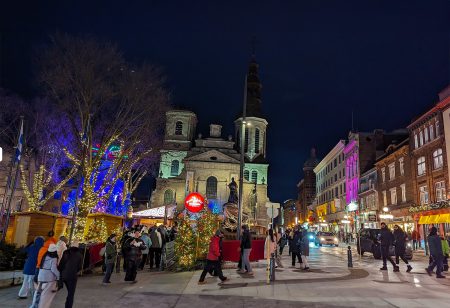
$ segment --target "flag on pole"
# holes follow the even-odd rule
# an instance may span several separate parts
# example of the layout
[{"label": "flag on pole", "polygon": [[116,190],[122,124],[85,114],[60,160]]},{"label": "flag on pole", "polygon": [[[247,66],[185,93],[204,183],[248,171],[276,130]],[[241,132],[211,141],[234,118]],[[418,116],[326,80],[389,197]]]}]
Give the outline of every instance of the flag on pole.
[{"label": "flag on pole", "polygon": [[14,163],[17,164],[20,162],[23,149],[23,121],[21,121],[21,125],[20,130],[18,141],[15,154],[15,158]]}]

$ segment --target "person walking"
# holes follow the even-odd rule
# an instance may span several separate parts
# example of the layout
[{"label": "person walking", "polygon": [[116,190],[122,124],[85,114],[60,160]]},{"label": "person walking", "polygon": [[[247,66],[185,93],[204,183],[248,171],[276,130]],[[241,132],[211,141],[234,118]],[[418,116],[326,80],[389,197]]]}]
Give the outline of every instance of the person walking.
[{"label": "person walking", "polygon": [[285,245],[286,247],[287,241],[287,237],[288,237],[286,233],[287,232],[283,233],[282,233],[281,237],[279,239],[279,252],[280,256],[282,255]]},{"label": "person walking", "polygon": [[27,258],[24,265],[23,274],[23,281],[21,289],[19,290],[18,297],[20,299],[26,299],[29,293],[33,296],[34,288],[34,284],[33,282],[36,271],[36,267],[38,254],[40,249],[44,243],[44,238],[39,236],[35,238],[34,242],[31,243],[25,247],[25,251],[27,255]]},{"label": "person walking", "polygon": [[60,261],[59,262],[58,269],[60,273],[62,282],[63,282],[67,289],[68,294],[67,295],[65,304],[65,308],[72,308],[74,300],[74,298],[77,282],[78,274],[82,268],[82,264],[83,256],[79,248],[79,244],[76,240],[72,242],[72,246],[65,250]]},{"label": "person walking", "polygon": [[[252,241],[250,231],[248,226],[243,224],[242,229],[242,237],[240,245],[240,249],[242,253],[242,261],[241,268],[239,272],[239,273],[243,274],[247,273],[249,275],[253,276],[254,274],[252,270],[252,269],[249,258],[252,249],[252,245],[251,243]],[[247,271],[246,273],[246,269],[247,267]]]},{"label": "person walking", "polygon": [[448,271],[449,267],[448,264],[448,260],[450,249],[448,241],[442,236],[441,239],[442,248],[443,252],[443,271]]},{"label": "person walking", "polygon": [[57,267],[58,259],[57,252],[57,248],[55,244],[50,244],[46,252],[42,257],[41,262],[39,266],[39,271],[37,281],[38,285],[33,297],[33,301],[30,308],[49,308],[56,294],[55,290],[57,289],[57,282],[60,278],[60,273]]},{"label": "person walking", "polygon": [[106,266],[105,275],[103,281],[104,284],[108,284],[111,283],[110,280],[111,275],[113,271],[116,260],[117,254],[116,234],[111,234],[108,238],[105,244],[105,268]]},{"label": "person walking", "polygon": [[411,236],[413,241],[413,250],[417,250],[419,246],[418,244],[420,243],[420,235],[419,233],[415,228],[412,232]]},{"label": "person walking", "polygon": [[292,267],[295,267],[295,262],[296,258],[299,264],[300,262],[300,266],[302,262],[301,255],[301,246],[302,236],[297,226],[293,229],[292,239],[289,245],[290,247],[291,254],[292,260]]},{"label": "person walking", "polygon": [[152,244],[149,250],[149,255],[150,271],[153,267],[154,264],[157,269],[158,269],[160,265],[161,258],[162,244],[162,239],[161,234],[157,229],[156,227],[153,227],[151,232],[150,233],[150,239]]},{"label": "person walking", "polygon": [[39,267],[41,263],[43,257],[46,253],[48,249],[51,244],[55,244],[55,248],[56,246],[57,241],[55,237],[54,238],[54,233],[53,231],[49,231],[48,233],[48,237],[39,251],[37,260],[36,267]]},{"label": "person walking", "polygon": [[394,272],[399,272],[399,268],[392,259],[389,253],[390,246],[392,246],[393,245],[394,237],[390,230],[384,222],[381,223],[381,228],[379,236],[380,245],[381,249],[381,253],[383,262],[383,267],[380,268],[380,270],[387,270],[387,260],[389,260],[392,265],[394,269]]},{"label": "person walking", "polygon": [[220,230],[217,230],[212,238],[211,238],[209,246],[209,251],[208,251],[206,264],[198,282],[199,285],[202,285],[206,283],[205,280],[206,274],[212,272],[216,273],[219,278],[222,282],[229,280],[228,278],[224,276],[221,267],[221,263],[220,258],[221,254],[220,249],[220,239],[224,237]]},{"label": "person walking", "polygon": [[139,269],[142,270],[147,262],[149,251],[150,248],[152,244],[150,237],[147,232],[148,231],[144,231],[140,238],[142,240],[146,247],[146,249],[142,251],[142,257],[141,261],[139,265]]},{"label": "person walking", "polygon": [[137,267],[140,262],[141,258],[141,251],[146,249],[145,245],[140,238],[140,233],[139,229],[134,231],[134,236],[127,239],[127,240],[124,244],[125,258],[127,266],[126,269],[125,281],[129,281],[132,283],[136,283]]},{"label": "person walking", "polygon": [[398,267],[399,263],[399,259],[400,259],[407,265],[407,269],[406,272],[411,272],[412,268],[408,261],[405,257],[407,236],[405,232],[398,225],[394,225],[394,233],[393,231],[395,250],[395,262]]},{"label": "person walking", "polygon": [[293,244],[294,230],[294,229],[292,230],[287,230],[287,236],[289,251],[289,255],[291,255],[292,251]]},{"label": "person walking", "polygon": [[302,233],[301,244],[300,251],[301,261],[300,268],[301,268],[306,271],[307,270],[309,270],[309,265],[307,257],[309,256],[309,241],[307,231],[305,228]]},{"label": "person walking", "polygon": [[283,266],[280,259],[278,258],[277,251],[277,236],[274,234],[273,229],[269,229],[265,242],[264,257],[267,260],[268,264],[268,269],[270,264],[270,260],[272,256],[272,254],[275,259],[276,265],[276,267],[280,267],[282,268]]},{"label": "person walking", "polygon": [[446,278],[442,275],[443,263],[443,253],[441,240],[437,233],[437,228],[433,226],[430,230],[428,237],[428,242],[430,253],[432,260],[431,264],[425,269],[429,276],[432,276],[432,272],[435,266],[436,268],[436,278]]}]

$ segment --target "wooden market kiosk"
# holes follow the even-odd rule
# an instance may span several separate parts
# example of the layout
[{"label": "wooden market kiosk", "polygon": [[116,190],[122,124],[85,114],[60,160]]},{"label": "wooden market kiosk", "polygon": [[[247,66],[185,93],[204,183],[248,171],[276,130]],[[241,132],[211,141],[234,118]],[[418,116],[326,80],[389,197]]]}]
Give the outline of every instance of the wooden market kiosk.
[{"label": "wooden market kiosk", "polygon": [[169,205],[167,206],[162,206],[154,208],[151,208],[136,212],[133,213],[133,225],[144,225],[148,227],[154,226],[154,225],[158,226],[164,223],[166,217],[166,222],[169,226],[172,225],[174,214],[176,209],[176,205]]},{"label": "wooden market kiosk", "polygon": [[69,221],[71,217],[55,213],[40,211],[30,211],[28,212],[16,212],[11,214],[10,221],[6,235],[6,242],[14,244],[18,247],[24,246],[33,241],[38,236],[42,236],[46,237],[49,231],[54,230],[56,238],[65,233]]}]

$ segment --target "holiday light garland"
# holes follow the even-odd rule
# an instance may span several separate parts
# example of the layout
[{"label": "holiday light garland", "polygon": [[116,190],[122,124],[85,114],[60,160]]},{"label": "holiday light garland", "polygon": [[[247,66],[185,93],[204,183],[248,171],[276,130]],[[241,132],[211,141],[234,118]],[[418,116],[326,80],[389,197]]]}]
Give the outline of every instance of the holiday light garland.
[{"label": "holiday light garland", "polygon": [[218,229],[219,221],[218,216],[212,213],[208,210],[204,210],[200,218],[197,223],[198,239],[197,257],[201,258],[205,257],[209,250],[209,246],[211,237],[216,233],[214,232]]},{"label": "holiday light garland", "polygon": [[85,241],[90,242],[104,242],[106,241],[108,237],[108,233],[107,226],[103,217],[99,219],[94,219],[89,226],[87,233],[85,237]]},{"label": "holiday light garland", "polygon": [[184,217],[179,224],[177,236],[175,240],[175,250],[177,261],[177,263],[180,268],[189,270],[194,266],[196,261],[195,256],[195,244],[196,238],[190,224],[190,221],[188,217]]}]

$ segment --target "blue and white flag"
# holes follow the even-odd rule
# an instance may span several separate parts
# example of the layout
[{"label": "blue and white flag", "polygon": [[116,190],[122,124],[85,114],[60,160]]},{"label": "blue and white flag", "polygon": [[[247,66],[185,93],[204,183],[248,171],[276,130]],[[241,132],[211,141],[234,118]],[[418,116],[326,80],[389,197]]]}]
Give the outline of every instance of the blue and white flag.
[{"label": "blue and white flag", "polygon": [[20,162],[23,149],[23,122],[22,120],[21,125],[20,132],[18,140],[18,143],[16,148],[15,157],[14,163],[16,164]]}]

